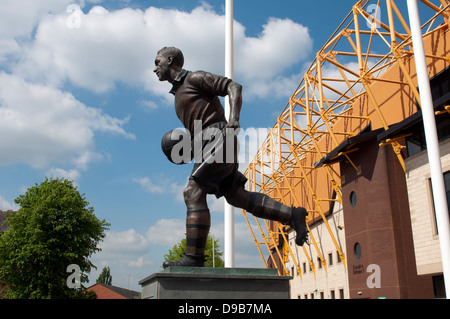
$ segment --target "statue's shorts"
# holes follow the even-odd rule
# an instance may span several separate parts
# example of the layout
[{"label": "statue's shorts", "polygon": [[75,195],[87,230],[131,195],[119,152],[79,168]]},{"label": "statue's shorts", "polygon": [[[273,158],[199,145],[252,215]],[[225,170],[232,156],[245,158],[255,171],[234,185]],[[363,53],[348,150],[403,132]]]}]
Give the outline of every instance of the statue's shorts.
[{"label": "statue's shorts", "polygon": [[239,164],[237,160],[239,151],[237,135],[233,129],[225,129],[226,122],[218,122],[203,129],[201,136],[198,132],[193,141],[194,157],[195,163],[191,174],[190,179],[195,181],[201,187],[203,191],[209,194],[213,194],[218,198],[224,196],[230,189],[234,189],[238,187],[244,187],[247,179],[238,169]]}]

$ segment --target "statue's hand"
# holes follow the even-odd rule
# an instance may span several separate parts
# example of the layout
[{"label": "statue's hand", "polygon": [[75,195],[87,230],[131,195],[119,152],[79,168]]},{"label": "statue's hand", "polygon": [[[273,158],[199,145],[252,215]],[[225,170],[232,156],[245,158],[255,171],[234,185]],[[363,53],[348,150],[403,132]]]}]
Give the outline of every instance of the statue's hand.
[{"label": "statue's hand", "polygon": [[232,119],[230,120],[229,120],[226,126],[226,128],[239,129],[240,129],[240,125],[238,120]]}]

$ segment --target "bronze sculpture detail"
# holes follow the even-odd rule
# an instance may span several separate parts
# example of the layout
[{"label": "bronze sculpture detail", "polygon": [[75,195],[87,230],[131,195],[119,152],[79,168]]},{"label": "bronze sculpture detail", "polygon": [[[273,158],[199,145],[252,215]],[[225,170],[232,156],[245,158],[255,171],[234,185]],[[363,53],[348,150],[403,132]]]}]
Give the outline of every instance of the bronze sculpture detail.
[{"label": "bronze sculpture detail", "polygon": [[[170,132],[164,136],[162,142],[163,151],[171,161],[178,164],[188,162],[194,159],[194,166],[187,186],[184,191],[184,198],[187,210],[186,225],[186,252],[182,258],[174,262],[164,262],[163,266],[204,266],[206,242],[211,223],[206,198],[208,194],[214,194],[217,198],[224,197],[230,205],[243,209],[257,217],[276,221],[292,227],[296,232],[296,244],[301,246],[306,242],[308,235],[306,224],[307,211],[301,207],[289,207],[261,193],[246,191],[244,186],[248,179],[238,170],[237,153],[237,141],[236,132],[240,129],[239,119],[242,103],[242,86],[225,77],[202,71],[191,72],[183,69],[184,57],[179,49],[171,47],[164,47],[156,54],[154,71],[160,81],[169,81],[173,86],[170,93],[174,95],[175,111],[188,133]],[[224,109],[219,100],[218,96],[228,96],[230,107],[229,121],[226,120]],[[174,151],[175,146],[183,140],[187,140],[182,154]],[[177,162],[175,155],[180,157]],[[206,134],[209,138],[205,139]]]}]

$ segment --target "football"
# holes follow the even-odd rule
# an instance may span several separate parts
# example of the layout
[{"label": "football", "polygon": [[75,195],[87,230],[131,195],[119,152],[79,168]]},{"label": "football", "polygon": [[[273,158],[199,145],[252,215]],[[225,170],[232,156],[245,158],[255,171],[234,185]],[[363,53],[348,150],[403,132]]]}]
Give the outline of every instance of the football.
[{"label": "football", "polygon": [[164,134],[161,141],[161,148],[163,152],[166,156],[169,161],[175,164],[179,165],[188,163],[192,161],[191,146],[191,140],[190,136],[187,132],[180,129],[174,129]]}]

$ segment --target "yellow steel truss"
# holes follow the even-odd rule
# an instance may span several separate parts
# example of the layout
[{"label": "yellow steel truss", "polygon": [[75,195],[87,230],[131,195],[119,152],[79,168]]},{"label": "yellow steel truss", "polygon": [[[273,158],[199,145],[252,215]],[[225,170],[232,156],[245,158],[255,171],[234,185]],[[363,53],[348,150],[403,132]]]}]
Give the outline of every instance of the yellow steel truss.
[{"label": "yellow steel truss", "polygon": [[[339,163],[329,163],[320,167],[314,166],[317,162],[348,138],[356,135],[369,125],[385,129],[415,112],[410,101],[414,99],[420,104],[412,59],[414,55],[410,31],[406,22],[407,18],[403,0],[393,0],[377,1],[361,0],[354,5],[351,11],[319,52],[265,140],[246,172],[249,190],[263,192],[288,205],[303,206],[309,211],[308,221],[322,220],[341,259],[345,263],[344,252],[328,222],[326,215],[330,201],[342,202]],[[300,277],[302,272],[290,247],[286,230],[281,224],[266,221],[262,223],[255,217],[256,226],[251,224],[245,211],[245,218],[265,266],[269,267],[260,246],[266,246],[272,264],[276,265],[280,274],[291,273],[284,265],[290,255]],[[449,0],[420,0],[423,5],[421,9],[422,20],[427,14],[429,19],[423,26],[424,40],[439,37],[447,30],[450,15]],[[450,63],[448,56],[436,53],[440,50],[430,50],[425,53],[429,63],[433,63],[438,72]],[[404,104],[398,115],[385,105],[394,95]],[[326,263],[316,238],[311,231],[308,244],[313,246],[325,269]],[[397,139],[384,141],[392,146],[403,168],[402,146]],[[303,251],[314,273],[315,266],[304,244]],[[358,172],[359,168],[351,161],[351,154],[343,151],[342,155]],[[390,89],[384,94],[380,90],[381,84]],[[259,230],[262,240],[256,238]],[[284,243],[281,249],[280,240]],[[370,7],[371,13],[366,9]]]}]

